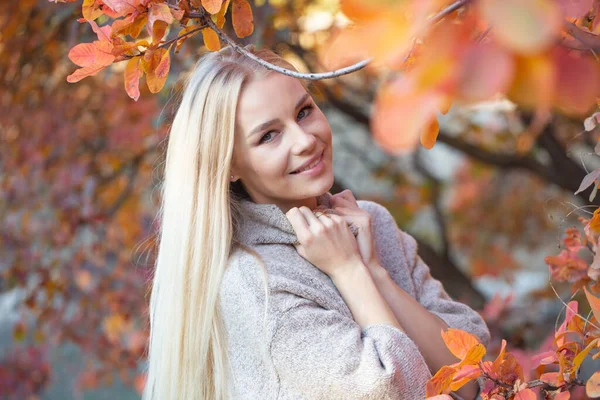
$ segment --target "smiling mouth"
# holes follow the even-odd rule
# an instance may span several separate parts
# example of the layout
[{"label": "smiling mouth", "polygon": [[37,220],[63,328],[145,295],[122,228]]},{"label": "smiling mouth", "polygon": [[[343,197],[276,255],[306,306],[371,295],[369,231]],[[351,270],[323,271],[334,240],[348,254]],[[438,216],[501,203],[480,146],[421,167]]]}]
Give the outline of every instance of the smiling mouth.
[{"label": "smiling mouth", "polygon": [[320,155],[319,158],[312,163],[305,167],[292,172],[289,174],[298,174],[300,173],[311,169],[318,165],[321,161],[322,162],[324,154],[324,150],[323,150]]}]

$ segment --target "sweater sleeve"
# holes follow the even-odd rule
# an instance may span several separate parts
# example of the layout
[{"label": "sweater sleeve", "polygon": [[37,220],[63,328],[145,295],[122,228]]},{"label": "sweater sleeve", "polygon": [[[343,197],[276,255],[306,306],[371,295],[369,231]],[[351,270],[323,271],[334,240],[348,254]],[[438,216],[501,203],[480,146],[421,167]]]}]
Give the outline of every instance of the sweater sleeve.
[{"label": "sweater sleeve", "polygon": [[[365,207],[372,215],[373,234],[377,249],[377,254],[382,264],[389,272],[395,283],[406,290],[413,292],[413,296],[426,308],[446,323],[449,327],[464,330],[477,336],[484,345],[488,345],[490,337],[489,330],[480,315],[468,306],[464,304],[453,300],[444,289],[442,283],[431,276],[429,267],[423,261],[417,252],[417,242],[412,236],[399,229],[393,217],[385,207],[373,202],[360,202],[368,203]],[[406,282],[410,282],[407,288]]]},{"label": "sweater sleeve", "polygon": [[425,386],[431,375],[425,362],[413,341],[399,329],[387,324],[377,324],[368,326],[363,329],[352,319],[335,310],[325,309],[313,301],[288,293],[287,296],[292,296],[294,305],[278,317],[271,345],[271,355],[279,377],[281,393],[292,393],[299,398],[312,399],[410,399],[425,398]]}]

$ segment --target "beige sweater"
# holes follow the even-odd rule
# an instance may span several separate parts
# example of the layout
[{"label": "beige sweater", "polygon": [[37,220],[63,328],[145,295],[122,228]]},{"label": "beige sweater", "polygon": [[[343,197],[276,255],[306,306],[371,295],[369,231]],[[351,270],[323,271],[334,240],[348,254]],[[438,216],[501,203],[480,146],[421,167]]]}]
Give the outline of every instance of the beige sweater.
[{"label": "beige sweater", "polygon": [[[231,399],[329,400],[340,399],[425,399],[425,383],[432,377],[427,366],[415,344],[406,334],[391,325],[377,324],[361,329],[330,278],[298,254],[292,244],[297,240],[291,225],[282,211],[274,204],[258,204],[242,201],[244,219],[236,234],[236,240],[257,252],[263,261],[268,274],[269,302],[265,309],[265,289],[261,265],[253,255],[239,248],[232,253],[222,284],[220,294],[221,308],[227,332],[228,349],[233,377]],[[359,206],[372,214],[373,235],[378,258],[396,283],[449,325],[476,334],[486,346],[489,340],[489,331],[480,316],[469,307],[451,299],[444,290],[440,282],[431,277],[428,266],[418,257],[416,240],[398,228],[393,218],[383,206],[371,201],[358,201]],[[318,198],[319,204],[328,208],[331,194],[327,193]]]}]

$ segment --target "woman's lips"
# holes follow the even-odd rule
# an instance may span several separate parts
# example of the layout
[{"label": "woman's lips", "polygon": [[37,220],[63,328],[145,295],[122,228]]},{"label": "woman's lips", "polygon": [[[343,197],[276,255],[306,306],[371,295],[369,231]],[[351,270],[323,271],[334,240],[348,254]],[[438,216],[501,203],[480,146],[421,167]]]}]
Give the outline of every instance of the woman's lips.
[{"label": "woman's lips", "polygon": [[323,150],[320,155],[319,159],[316,165],[315,164],[312,168],[299,172],[293,172],[290,174],[297,175],[314,175],[318,174],[323,170],[324,166],[323,157],[324,159],[324,150]]}]

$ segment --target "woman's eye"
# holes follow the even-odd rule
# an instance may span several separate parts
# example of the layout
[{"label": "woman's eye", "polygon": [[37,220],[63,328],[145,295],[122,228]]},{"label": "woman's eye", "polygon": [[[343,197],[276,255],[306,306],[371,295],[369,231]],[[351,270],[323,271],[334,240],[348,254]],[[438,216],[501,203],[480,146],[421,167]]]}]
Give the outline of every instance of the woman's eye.
[{"label": "woman's eye", "polygon": [[260,144],[268,142],[272,140],[272,131],[265,133],[261,138],[259,142]]},{"label": "woman's eye", "polygon": [[[301,119],[306,116],[313,107],[312,104],[309,104],[301,109],[298,115],[299,119]],[[300,117],[300,114],[301,116],[304,111],[304,116],[302,117]]]}]

